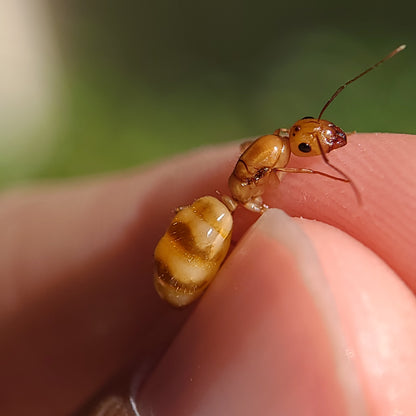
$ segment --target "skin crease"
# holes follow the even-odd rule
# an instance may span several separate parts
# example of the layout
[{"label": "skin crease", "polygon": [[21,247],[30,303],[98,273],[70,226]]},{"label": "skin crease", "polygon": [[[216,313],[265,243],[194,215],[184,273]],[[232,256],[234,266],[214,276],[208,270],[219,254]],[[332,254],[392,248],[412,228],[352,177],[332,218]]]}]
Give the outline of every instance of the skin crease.
[{"label": "skin crease", "polygon": [[[336,230],[285,219],[277,224],[290,224],[284,236],[268,235],[276,220],[271,214],[237,246],[212,286],[195,307],[176,312],[159,300],[152,287],[152,250],[169,223],[173,208],[219,190],[226,193],[226,182],[238,155],[237,145],[207,149],[173,159],[155,167],[111,176],[7,191],[0,198],[0,338],[0,415],[51,415],[68,414],[80,406],[121,369],[137,361],[153,365],[186,320],[190,318],[161,363],[145,384],[140,397],[140,406],[153,407],[159,394],[180,379],[180,373],[162,373],[170,365],[176,346],[181,344],[181,368],[196,369],[191,363],[204,362],[187,327],[199,328],[201,340],[210,335],[210,362],[222,365],[202,374],[192,392],[205,400],[193,401],[197,414],[212,413],[213,405],[220,402],[223,413],[236,404],[228,398],[237,397],[241,408],[266,414],[263,406],[276,410],[285,397],[286,414],[295,414],[302,397],[321,414],[330,414],[332,408],[342,409],[343,414],[413,414],[416,410],[410,400],[416,371],[414,365],[416,309],[411,291],[416,289],[416,265],[411,261],[416,241],[415,207],[416,169],[410,156],[416,153],[416,138],[409,135],[362,134],[350,136],[348,146],[330,153],[329,160],[352,177],[363,197],[363,205],[359,207],[349,185],[312,175],[288,174],[278,188],[270,189],[264,200],[271,206],[282,207],[289,215],[320,220],[345,231],[369,249]],[[230,298],[235,277],[244,272],[233,259],[240,257],[261,271],[249,288],[262,288],[260,298],[247,289]],[[316,279],[304,275],[305,263],[290,246],[281,251],[282,241],[292,241],[300,232],[308,249],[304,251],[314,259]],[[240,209],[235,214],[235,241],[258,217]],[[216,319],[205,330],[205,317],[217,309],[243,311],[247,320],[238,319],[238,314]],[[280,256],[287,260],[286,274],[296,276],[291,285],[279,277],[278,267],[265,267]],[[321,158],[292,158],[290,165],[324,170]],[[214,386],[230,386],[229,380],[238,381],[258,380],[252,385],[242,383],[226,397]],[[274,368],[285,375],[286,383],[280,383],[278,392],[263,388],[270,381],[276,381]],[[342,258],[350,268],[349,259],[356,258],[363,267],[344,276]],[[307,324],[294,331],[292,321],[298,313]],[[222,320],[236,328],[233,338],[227,337]],[[329,387],[333,398],[326,409],[321,407]],[[276,357],[282,357],[259,365],[259,357]],[[244,345],[225,356],[233,342]],[[169,414],[175,414],[175,402],[170,404]],[[168,185],[172,178],[179,186]]]}]

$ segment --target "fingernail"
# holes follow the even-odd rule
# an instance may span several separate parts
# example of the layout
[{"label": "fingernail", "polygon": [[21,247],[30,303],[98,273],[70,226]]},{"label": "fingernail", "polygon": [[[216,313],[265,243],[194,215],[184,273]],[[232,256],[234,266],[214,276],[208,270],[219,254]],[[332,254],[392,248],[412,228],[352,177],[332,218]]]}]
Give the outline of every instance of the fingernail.
[{"label": "fingernail", "polygon": [[269,210],[257,222],[239,243],[177,337],[135,397],[140,416],[177,415],[303,415],[307,414],[328,415],[365,415],[365,404],[360,392],[360,384],[354,365],[345,354],[346,346],[338,320],[336,307],[318,259],[311,243],[298,225],[281,211]]}]

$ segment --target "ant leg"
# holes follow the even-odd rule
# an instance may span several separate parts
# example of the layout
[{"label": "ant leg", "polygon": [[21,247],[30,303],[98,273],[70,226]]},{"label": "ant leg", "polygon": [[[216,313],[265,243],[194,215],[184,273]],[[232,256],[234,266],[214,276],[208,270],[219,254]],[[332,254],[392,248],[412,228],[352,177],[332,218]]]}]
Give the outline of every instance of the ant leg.
[{"label": "ant leg", "polygon": [[222,194],[220,191],[216,190],[216,193],[221,200],[231,213],[232,213],[235,211],[238,206],[238,202],[231,197],[227,195]]},{"label": "ant leg", "polygon": [[349,177],[342,178],[331,175],[324,172],[312,170],[313,169],[299,168],[274,168],[273,171],[278,172],[297,173],[301,173],[318,174],[326,177],[332,179],[348,183],[352,186],[354,192],[357,199],[358,204],[361,205],[362,203],[361,195],[353,181],[348,178]]},{"label": "ant leg", "polygon": [[223,195],[222,194],[221,199],[224,204],[228,209],[231,213],[235,211],[238,206],[238,202],[236,201],[232,198],[227,195]]},{"label": "ant leg", "polygon": [[262,197],[258,195],[258,197],[252,199],[244,204],[243,206],[247,209],[251,211],[256,213],[263,214],[269,207],[267,204],[263,203]]},{"label": "ant leg", "polygon": [[273,168],[273,171],[278,172],[295,173],[299,173],[318,174],[327,177],[331,179],[337,180],[345,182],[350,182],[350,180],[345,178],[341,178],[336,176],[331,175],[327,173],[310,169],[304,168]]}]

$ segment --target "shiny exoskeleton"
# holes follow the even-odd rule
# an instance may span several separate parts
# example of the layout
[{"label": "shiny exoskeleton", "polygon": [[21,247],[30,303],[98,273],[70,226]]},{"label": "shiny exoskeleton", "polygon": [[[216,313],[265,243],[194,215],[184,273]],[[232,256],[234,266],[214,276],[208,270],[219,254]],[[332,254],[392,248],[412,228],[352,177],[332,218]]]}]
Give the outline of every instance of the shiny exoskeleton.
[{"label": "shiny exoskeleton", "polygon": [[323,172],[302,168],[287,168],[291,153],[300,156],[312,156],[324,154],[347,144],[347,134],[340,128],[327,120],[320,120],[310,117],[305,117],[294,124],[290,130],[278,129],[271,135],[261,136],[252,143],[248,147],[240,156],[228,182],[232,198],[250,210],[257,212],[262,212],[268,207],[263,203],[262,196],[271,179],[279,183],[278,172],[298,173],[310,173],[323,175],[341,181],[350,182],[349,178],[335,167],[338,172],[342,174],[343,178],[336,177]]},{"label": "shiny exoskeleton", "polygon": [[227,207],[216,198],[209,196],[204,196],[189,206],[179,208],[168,229],[156,247],[154,255],[155,260],[154,281],[155,288],[160,296],[174,306],[179,307],[186,305],[198,298],[203,292],[214,277],[227,254],[230,246],[233,223],[232,215]]}]

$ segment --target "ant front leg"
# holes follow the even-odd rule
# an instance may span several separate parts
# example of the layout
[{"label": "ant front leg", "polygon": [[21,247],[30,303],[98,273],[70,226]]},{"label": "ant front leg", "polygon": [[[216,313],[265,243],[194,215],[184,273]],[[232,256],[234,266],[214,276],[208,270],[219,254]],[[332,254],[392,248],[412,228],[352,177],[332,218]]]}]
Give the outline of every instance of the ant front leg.
[{"label": "ant front leg", "polygon": [[352,180],[347,177],[343,178],[331,175],[327,173],[310,169],[304,168],[274,168],[273,171],[277,173],[279,172],[294,173],[301,173],[316,174],[332,179],[348,183],[350,184],[354,192],[357,199],[358,204],[361,205],[362,201],[360,193]]},{"label": "ant front leg", "polygon": [[327,177],[331,179],[337,180],[345,182],[350,182],[350,180],[346,178],[342,178],[335,176],[329,174],[324,172],[314,170],[305,168],[273,168],[273,171],[277,173],[278,172],[293,173],[297,173],[318,174]]}]

